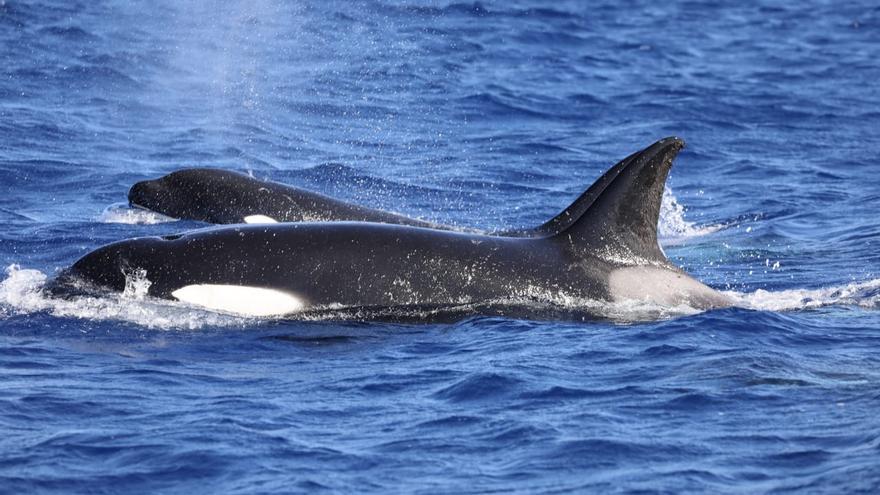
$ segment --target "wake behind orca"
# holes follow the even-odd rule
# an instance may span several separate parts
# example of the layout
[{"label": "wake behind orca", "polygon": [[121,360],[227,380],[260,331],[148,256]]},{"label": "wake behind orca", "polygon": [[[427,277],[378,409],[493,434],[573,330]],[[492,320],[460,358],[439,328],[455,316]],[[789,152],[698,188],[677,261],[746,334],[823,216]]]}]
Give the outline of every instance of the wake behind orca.
[{"label": "wake behind orca", "polygon": [[389,223],[363,222],[287,223],[210,228],[171,236],[130,239],[105,246],[83,257],[56,278],[50,290],[64,294],[72,289],[123,291],[136,273],[149,280],[148,296],[177,300],[217,311],[256,316],[277,316],[347,308],[442,307],[468,305],[495,314],[506,314],[492,303],[525,292],[613,302],[635,300],[671,306],[685,304],[702,310],[732,305],[730,299],[692,278],[669,262],[657,243],[657,225],[663,189],[673,160],[684,144],[679,138],[666,138],[618,163],[560,216],[526,235],[488,235]]}]

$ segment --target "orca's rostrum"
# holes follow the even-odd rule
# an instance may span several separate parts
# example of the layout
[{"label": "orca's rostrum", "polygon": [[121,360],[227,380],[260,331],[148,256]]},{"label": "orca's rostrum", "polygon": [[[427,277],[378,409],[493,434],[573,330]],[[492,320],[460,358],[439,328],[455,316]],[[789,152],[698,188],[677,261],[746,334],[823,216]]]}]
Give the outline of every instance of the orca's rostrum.
[{"label": "orca's rostrum", "polygon": [[52,290],[63,292],[74,286],[123,292],[135,272],[149,280],[148,294],[159,298],[174,299],[213,310],[256,316],[286,315],[329,308],[391,308],[399,306],[439,307],[468,305],[488,307],[528,288],[530,293],[553,294],[571,298],[617,302],[632,300],[675,306],[684,304],[701,310],[731,305],[729,298],[692,278],[667,260],[657,241],[657,226],[664,185],[673,160],[685,143],[677,138],[664,139],[618,163],[560,215],[538,228],[495,235],[462,232],[394,223],[354,222],[281,223],[220,227],[161,237],[136,238],[107,245],[83,257],[56,279]]}]

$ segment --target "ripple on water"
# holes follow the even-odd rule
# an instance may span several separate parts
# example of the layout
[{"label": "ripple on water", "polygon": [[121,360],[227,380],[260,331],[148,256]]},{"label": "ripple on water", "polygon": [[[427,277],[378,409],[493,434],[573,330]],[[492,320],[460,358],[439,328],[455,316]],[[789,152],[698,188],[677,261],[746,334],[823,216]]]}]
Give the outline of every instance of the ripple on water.
[{"label": "ripple on water", "polygon": [[489,402],[513,395],[523,387],[523,381],[507,375],[495,373],[479,373],[471,374],[453,384],[435,392],[433,396],[439,399],[455,403],[462,402],[474,402],[484,401]]}]

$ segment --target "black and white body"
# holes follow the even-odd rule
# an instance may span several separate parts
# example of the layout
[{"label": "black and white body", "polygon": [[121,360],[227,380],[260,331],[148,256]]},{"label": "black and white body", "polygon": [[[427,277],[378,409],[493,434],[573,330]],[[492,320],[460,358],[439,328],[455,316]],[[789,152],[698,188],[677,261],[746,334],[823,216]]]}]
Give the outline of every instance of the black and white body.
[{"label": "black and white body", "polygon": [[478,304],[503,298],[527,288],[574,297],[606,301],[637,300],[672,306],[683,304],[702,309],[730,306],[729,298],[692,278],[668,261],[657,243],[657,225],[663,189],[672,161],[685,143],[676,138],[666,138],[620,162],[560,216],[526,235],[485,235],[390,223],[360,222],[285,223],[211,228],[172,236],[131,239],[104,246],[82,258],[57,278],[53,288],[88,287],[123,292],[127,278],[137,271],[149,281],[148,295],[176,300],[219,311],[258,316],[283,315],[324,308],[419,306],[446,306],[452,304]]}]

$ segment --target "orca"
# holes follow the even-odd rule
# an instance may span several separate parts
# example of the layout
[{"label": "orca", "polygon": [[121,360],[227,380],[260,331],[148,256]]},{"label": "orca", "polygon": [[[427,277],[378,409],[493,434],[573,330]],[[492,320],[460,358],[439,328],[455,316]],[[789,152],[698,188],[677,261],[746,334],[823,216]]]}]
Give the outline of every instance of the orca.
[{"label": "orca", "polygon": [[494,302],[525,294],[609,302],[642,301],[665,306],[687,305],[700,310],[730,306],[731,299],[689,276],[667,259],[657,241],[657,226],[663,189],[673,160],[685,143],[677,137],[661,140],[617,164],[557,218],[525,235],[515,236],[452,231],[405,224],[342,221],[223,226],[160,237],[137,238],[109,244],[86,255],[56,277],[49,290],[58,295],[83,290],[124,292],[138,273],[149,296],[175,300],[216,311],[253,316],[291,316],[299,313],[344,308],[445,307],[457,304],[491,309]]},{"label": "orca", "polygon": [[179,170],[157,179],[138,182],[130,188],[128,195],[130,205],[156,212],[169,217],[185,220],[194,220],[214,224],[341,221],[364,221],[434,228],[440,227],[432,223],[381,210],[364,207],[342,201],[314,192],[270,181],[263,181],[241,173],[217,169],[201,168]]},{"label": "orca", "polygon": [[259,224],[287,222],[347,221],[384,223],[515,237],[540,237],[555,234],[566,228],[586,210],[605,187],[638,153],[634,153],[611,168],[567,208],[554,218],[537,227],[484,232],[477,229],[433,223],[382,210],[351,204],[319,193],[272,181],[261,180],[239,172],[207,168],[192,168],[179,170],[156,179],[137,182],[129,189],[128,198],[131,206],[156,212],[166,216],[182,220],[192,220],[215,224]]}]

